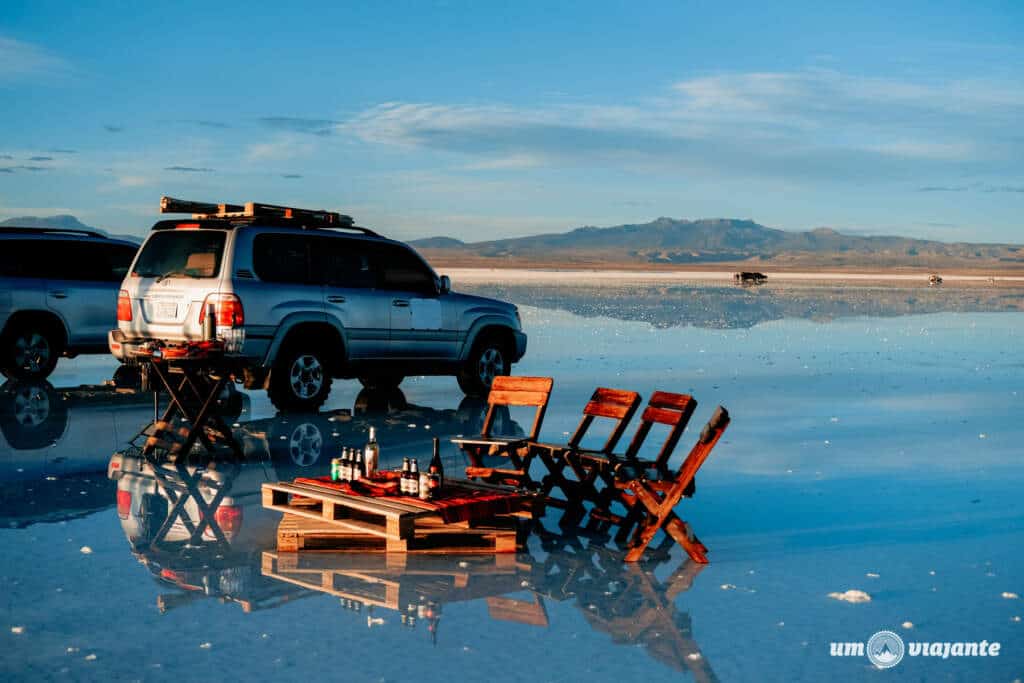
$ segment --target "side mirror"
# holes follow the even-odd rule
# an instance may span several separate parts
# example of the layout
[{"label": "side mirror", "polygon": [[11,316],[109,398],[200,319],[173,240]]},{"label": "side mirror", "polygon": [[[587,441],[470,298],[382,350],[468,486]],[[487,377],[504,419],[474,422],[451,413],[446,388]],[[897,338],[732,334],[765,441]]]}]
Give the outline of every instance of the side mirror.
[{"label": "side mirror", "polygon": [[440,294],[448,294],[451,290],[451,281],[448,275],[441,275],[439,282],[439,290]]}]

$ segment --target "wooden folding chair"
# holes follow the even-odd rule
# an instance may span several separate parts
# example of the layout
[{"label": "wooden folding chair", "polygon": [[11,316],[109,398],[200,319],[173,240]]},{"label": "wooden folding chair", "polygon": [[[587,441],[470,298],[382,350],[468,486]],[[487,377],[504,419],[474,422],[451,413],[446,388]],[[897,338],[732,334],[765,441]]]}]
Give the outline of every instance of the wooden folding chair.
[{"label": "wooden folding chair", "polygon": [[[528,444],[537,440],[546,410],[553,384],[552,377],[529,377],[497,376],[494,380],[488,396],[488,410],[479,436],[471,438],[460,438],[452,439],[469,457],[471,464],[466,470],[466,476],[471,479],[478,478],[488,482],[524,486],[530,485],[529,468],[532,457]],[[491,434],[497,408],[513,406],[536,407],[532,428],[527,436],[518,438],[505,437]],[[487,467],[482,459],[487,456],[503,456],[509,458],[512,468]]]},{"label": "wooden folding chair", "polygon": [[[641,422],[624,454],[620,457],[614,454],[570,453],[568,457],[594,504],[587,527],[590,532],[604,531],[610,523],[619,526],[616,538],[620,543],[626,540],[633,525],[638,521],[641,510],[628,509],[627,516],[615,515],[611,505],[623,496],[615,482],[632,478],[663,477],[669,474],[667,464],[698,403],[689,395],[658,391],[652,394],[641,416]],[[652,428],[657,424],[668,425],[669,431],[655,459],[640,459],[639,454]],[[603,490],[596,492],[597,482],[603,483]],[[692,495],[692,487],[684,495]]]},{"label": "wooden folding chair", "polygon": [[693,533],[689,526],[675,514],[674,507],[688,491],[692,492],[695,475],[709,455],[731,421],[725,408],[719,406],[702,431],[699,439],[677,472],[665,475],[658,479],[650,479],[635,477],[614,481],[615,488],[622,493],[619,500],[631,510],[627,518],[638,519],[636,528],[630,541],[625,561],[636,561],[640,559],[648,545],[658,532],[662,529],[684,548],[693,560],[700,563],[707,563],[707,549]]},{"label": "wooden folding chair", "polygon": [[[599,387],[594,392],[584,407],[581,421],[567,444],[554,444],[531,441],[530,446],[531,453],[541,459],[548,471],[541,481],[540,497],[555,506],[562,506],[582,512],[582,502],[598,494],[593,488],[593,482],[588,472],[578,466],[578,459],[570,456],[586,454],[595,457],[610,458],[641,401],[640,395],[636,392]],[[589,428],[597,417],[615,420],[614,426],[603,446],[597,450],[581,448],[581,444]],[[566,500],[551,499],[551,494],[556,488],[561,490]],[[575,475],[575,479],[569,479],[564,472],[568,466]]]}]

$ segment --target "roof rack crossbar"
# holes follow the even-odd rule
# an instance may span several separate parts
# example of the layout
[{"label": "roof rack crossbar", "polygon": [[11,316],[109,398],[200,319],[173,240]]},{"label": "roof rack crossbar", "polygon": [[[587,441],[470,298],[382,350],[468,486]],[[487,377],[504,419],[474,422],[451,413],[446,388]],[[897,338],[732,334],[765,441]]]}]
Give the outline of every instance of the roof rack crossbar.
[{"label": "roof rack crossbar", "polygon": [[70,234],[101,238],[109,238],[104,234],[93,230],[69,228],[47,227],[40,227],[0,226],[0,232],[5,233],[55,233]]},{"label": "roof rack crossbar", "polygon": [[308,228],[326,228],[349,229],[373,236],[378,235],[374,231],[354,225],[354,221],[351,216],[324,210],[313,210],[253,202],[249,202],[243,205],[231,204],[217,204],[184,200],[163,196],[161,200],[161,213],[191,213],[193,219],[251,220],[261,217],[294,220],[297,227]]}]

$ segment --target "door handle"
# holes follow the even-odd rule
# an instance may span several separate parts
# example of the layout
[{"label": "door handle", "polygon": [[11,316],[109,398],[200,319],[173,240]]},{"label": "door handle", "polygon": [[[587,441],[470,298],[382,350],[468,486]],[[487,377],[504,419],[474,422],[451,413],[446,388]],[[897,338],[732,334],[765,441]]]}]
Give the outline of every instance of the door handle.
[{"label": "door handle", "polygon": [[66,292],[58,290],[59,291],[53,291],[49,292],[50,296],[57,299],[64,299],[68,296]]},{"label": "door handle", "polygon": [[407,300],[400,299],[396,299],[391,303],[396,307],[409,307],[411,303]]},{"label": "door handle", "polygon": [[327,301],[331,303],[345,303],[347,299],[343,296],[337,295],[331,295],[327,297]]}]

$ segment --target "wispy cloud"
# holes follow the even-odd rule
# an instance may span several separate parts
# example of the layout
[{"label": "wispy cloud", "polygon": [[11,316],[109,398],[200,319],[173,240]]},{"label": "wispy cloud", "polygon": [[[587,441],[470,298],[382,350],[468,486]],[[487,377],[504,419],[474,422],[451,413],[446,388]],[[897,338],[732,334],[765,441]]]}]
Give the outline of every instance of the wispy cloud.
[{"label": "wispy cloud", "polygon": [[72,149],[58,148],[54,148],[47,151],[52,154],[76,154],[77,150]]},{"label": "wispy cloud", "polygon": [[339,122],[334,120],[327,119],[275,116],[259,118],[259,123],[274,129],[319,136],[327,136],[332,134]]},{"label": "wispy cloud", "polygon": [[32,156],[28,158],[29,161],[38,162],[52,161],[54,157],[48,156]]},{"label": "wispy cloud", "polygon": [[1024,193],[1024,185],[1020,186],[1010,185],[995,185],[984,183],[970,183],[972,184],[952,185],[936,185],[919,187],[917,191],[926,193],[933,192],[953,193],[958,192],[967,192],[971,191],[987,193]]},{"label": "wispy cloud", "polygon": [[532,107],[393,102],[371,108],[338,125],[338,131],[369,143],[470,157],[468,169],[491,170],[574,165],[671,170],[717,176],[873,182],[947,175],[953,172],[1004,174],[1022,169],[1024,139],[1013,133],[1014,122],[1024,118],[1024,85],[983,81],[941,82],[855,77],[832,70],[812,69],[794,72],[722,74],[684,80],[645,99],[619,104],[554,104]]},{"label": "wispy cloud", "polygon": [[301,139],[297,134],[281,134],[268,141],[250,144],[246,149],[244,155],[244,161],[251,163],[265,163],[271,161],[281,161],[308,156],[315,150],[308,138]]},{"label": "wispy cloud", "polygon": [[124,131],[124,127],[119,125],[111,124],[104,124],[103,129],[110,133],[119,133]]},{"label": "wispy cloud", "polygon": [[164,167],[165,171],[189,173],[210,173],[214,172],[214,169],[205,167],[196,167],[175,165],[173,166]]},{"label": "wispy cloud", "polygon": [[194,120],[190,122],[202,127],[217,129],[227,129],[231,128],[231,125],[225,122],[212,120]]},{"label": "wispy cloud", "polygon": [[72,71],[72,67],[65,59],[37,45],[7,37],[0,36],[0,80],[16,80],[28,78],[39,78],[69,75]]},{"label": "wispy cloud", "polygon": [[303,175],[295,173],[285,173],[280,176],[285,179],[299,179],[303,178]]}]

